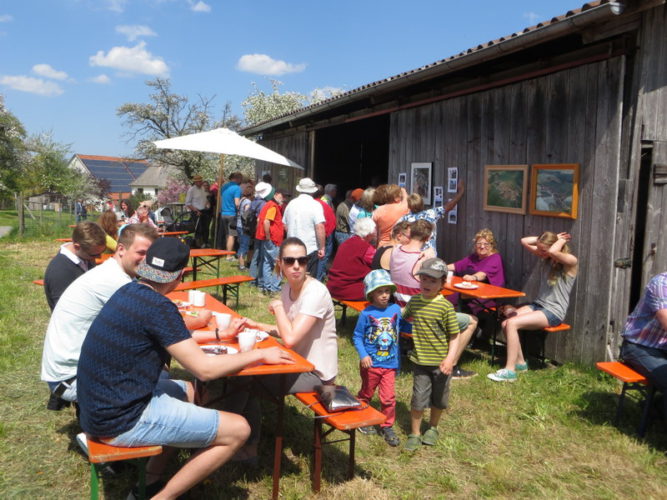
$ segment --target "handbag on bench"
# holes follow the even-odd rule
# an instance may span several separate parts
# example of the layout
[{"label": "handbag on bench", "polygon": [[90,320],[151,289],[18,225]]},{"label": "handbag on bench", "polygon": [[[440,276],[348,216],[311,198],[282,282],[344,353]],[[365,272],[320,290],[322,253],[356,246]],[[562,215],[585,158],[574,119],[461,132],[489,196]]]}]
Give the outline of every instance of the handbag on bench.
[{"label": "handbag on bench", "polygon": [[320,385],[315,387],[319,401],[328,412],[335,412],[353,409],[361,409],[361,404],[359,400],[351,394],[347,387],[339,385]]}]

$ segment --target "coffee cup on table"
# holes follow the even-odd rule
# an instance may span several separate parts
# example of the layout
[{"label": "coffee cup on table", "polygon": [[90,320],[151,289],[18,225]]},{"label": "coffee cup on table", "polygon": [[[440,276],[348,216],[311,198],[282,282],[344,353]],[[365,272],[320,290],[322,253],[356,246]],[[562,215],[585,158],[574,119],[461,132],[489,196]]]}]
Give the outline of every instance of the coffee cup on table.
[{"label": "coffee cup on table", "polygon": [[232,318],[231,314],[216,312],[211,313],[215,316],[217,328],[222,331],[228,328],[231,322],[231,318]]},{"label": "coffee cup on table", "polygon": [[454,272],[452,271],[448,271],[447,273],[446,284],[451,284],[454,274]]},{"label": "coffee cup on table", "polygon": [[244,330],[238,334],[238,338],[239,348],[240,352],[244,352],[251,351],[254,347],[257,340],[256,335],[256,331],[252,330]]},{"label": "coffee cup on table", "polygon": [[204,307],[205,305],[206,300],[205,293],[200,291],[193,291],[194,295],[194,300],[192,300],[194,306],[197,307]]}]

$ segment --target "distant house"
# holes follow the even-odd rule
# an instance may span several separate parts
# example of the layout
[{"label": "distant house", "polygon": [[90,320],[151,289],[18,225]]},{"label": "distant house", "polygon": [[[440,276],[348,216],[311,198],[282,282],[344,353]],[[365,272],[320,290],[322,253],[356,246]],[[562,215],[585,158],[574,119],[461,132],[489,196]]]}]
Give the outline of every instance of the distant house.
[{"label": "distant house", "polygon": [[129,183],[133,192],[137,191],[138,192],[151,197],[156,198],[159,191],[165,188],[168,180],[175,173],[176,169],[170,166],[159,166],[149,165],[143,173],[135,180]]},{"label": "distant house", "polygon": [[70,161],[68,166],[77,170],[88,174],[101,181],[105,181],[109,183],[109,191],[108,196],[115,201],[128,197],[132,194],[132,188],[130,183],[136,180],[145,172],[150,164],[145,160],[139,160],[124,158],[105,156],[75,154]]}]

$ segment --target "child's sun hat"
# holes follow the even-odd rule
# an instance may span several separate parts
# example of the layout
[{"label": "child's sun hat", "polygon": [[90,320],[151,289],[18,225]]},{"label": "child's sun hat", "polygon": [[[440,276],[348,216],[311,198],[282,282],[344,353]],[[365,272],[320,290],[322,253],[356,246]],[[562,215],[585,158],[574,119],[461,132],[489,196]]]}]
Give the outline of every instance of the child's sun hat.
[{"label": "child's sun hat", "polygon": [[396,290],[396,285],[391,280],[390,274],[386,270],[378,269],[368,273],[364,279],[364,291],[366,299],[370,301],[370,293],[381,287],[390,287],[393,294]]}]

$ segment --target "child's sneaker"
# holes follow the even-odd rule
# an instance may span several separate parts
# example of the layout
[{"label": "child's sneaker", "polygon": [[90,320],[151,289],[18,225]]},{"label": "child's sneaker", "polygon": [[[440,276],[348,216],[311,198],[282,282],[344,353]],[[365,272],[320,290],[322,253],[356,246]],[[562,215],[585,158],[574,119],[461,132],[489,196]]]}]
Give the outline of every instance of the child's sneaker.
[{"label": "child's sneaker", "polygon": [[365,427],[361,427],[358,429],[360,433],[367,435],[376,435],[377,433],[375,426],[363,426]]},{"label": "child's sneaker", "polygon": [[381,428],[381,432],[387,444],[393,447],[399,446],[400,440],[394,431],[392,427],[385,427]]},{"label": "child's sneaker", "polygon": [[434,427],[430,427],[423,435],[421,440],[422,444],[430,446],[434,446],[437,442],[439,438],[439,434],[438,430]]},{"label": "child's sneaker", "polygon": [[523,362],[525,363],[517,363],[515,366],[515,372],[521,372],[528,371],[528,366],[527,362]]},{"label": "child's sneaker", "polygon": [[501,382],[513,382],[517,380],[517,376],[515,371],[509,370],[504,368],[492,373],[487,375],[488,378],[494,381]]},{"label": "child's sneaker", "polygon": [[422,440],[420,435],[409,434],[404,449],[407,451],[414,451],[418,449],[422,443]]}]

